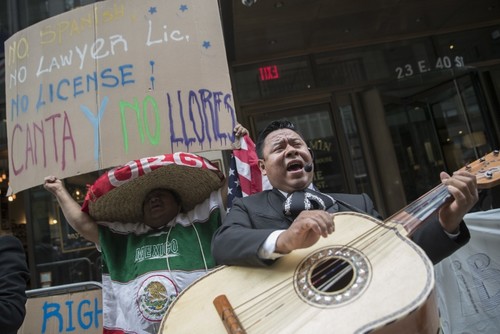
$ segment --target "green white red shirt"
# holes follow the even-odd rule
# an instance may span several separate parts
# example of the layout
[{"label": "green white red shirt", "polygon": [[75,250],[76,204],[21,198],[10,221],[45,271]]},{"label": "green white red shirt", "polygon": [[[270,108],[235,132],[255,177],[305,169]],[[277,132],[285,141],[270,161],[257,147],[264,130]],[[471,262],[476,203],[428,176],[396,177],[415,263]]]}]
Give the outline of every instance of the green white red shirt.
[{"label": "green white red shirt", "polygon": [[181,213],[162,229],[153,229],[143,224],[125,224],[118,222],[99,222],[99,240],[103,263],[103,321],[104,333],[156,333],[164,314],[171,303],[183,289],[195,280],[206,274],[209,269],[216,265],[211,253],[211,242],[213,234],[220,224],[225,212],[220,191],[214,191],[209,198],[187,213]]}]

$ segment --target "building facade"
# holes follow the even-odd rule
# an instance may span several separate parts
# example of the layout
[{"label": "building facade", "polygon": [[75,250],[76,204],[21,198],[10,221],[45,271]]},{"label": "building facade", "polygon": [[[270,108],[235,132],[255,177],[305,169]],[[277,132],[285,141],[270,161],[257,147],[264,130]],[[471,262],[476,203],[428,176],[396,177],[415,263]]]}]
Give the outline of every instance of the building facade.
[{"label": "building facade", "polygon": [[[426,1],[394,2],[392,16],[400,16],[399,29],[379,31],[377,37],[353,36],[335,43],[321,35],[322,44],[315,43],[316,33],[340,28],[345,35],[362,28],[367,35],[372,27],[367,23],[364,2],[354,1],[355,10],[336,18],[339,26],[325,23],[335,11],[329,6],[337,1],[290,1],[256,2],[251,6],[245,6],[239,2],[219,0],[220,4],[234,97],[240,123],[249,129],[253,138],[271,120],[285,118],[297,124],[315,154],[315,184],[319,189],[330,192],[366,192],[374,199],[380,212],[387,217],[401,209],[438,184],[440,171],[452,172],[498,148],[500,141],[500,1],[482,1],[466,6],[464,0],[444,1],[449,12],[471,13],[468,20],[450,20],[440,26],[412,30],[406,27],[410,21],[418,25],[438,7],[425,7]],[[68,226],[53,197],[40,186],[9,197],[1,196],[2,233],[14,233],[25,242],[32,274],[31,288],[100,279],[100,253]],[[16,32],[44,19],[95,1],[7,0],[2,3],[0,22],[3,41]],[[77,201],[82,201],[86,188],[98,176],[98,172],[67,179],[66,185]],[[0,169],[6,176],[0,184],[1,195],[7,193],[8,161],[5,121],[0,131]],[[482,205],[498,207],[500,200],[493,189],[483,191],[486,198]],[[252,33],[273,36],[258,49],[254,46]],[[299,32],[310,31],[300,17],[309,17],[308,24],[317,21],[315,34],[308,35]],[[2,79],[0,106],[1,117],[5,119],[5,87]],[[295,23],[298,32],[280,27],[279,22]],[[485,5],[485,16],[474,16],[474,8]],[[419,2],[422,15],[409,16]],[[262,34],[260,26],[272,24],[276,26]],[[382,15],[385,11],[377,9],[369,16]],[[322,3],[324,13],[314,9]],[[381,1],[374,1],[372,6],[381,5]],[[339,27],[349,21],[349,28]]]}]

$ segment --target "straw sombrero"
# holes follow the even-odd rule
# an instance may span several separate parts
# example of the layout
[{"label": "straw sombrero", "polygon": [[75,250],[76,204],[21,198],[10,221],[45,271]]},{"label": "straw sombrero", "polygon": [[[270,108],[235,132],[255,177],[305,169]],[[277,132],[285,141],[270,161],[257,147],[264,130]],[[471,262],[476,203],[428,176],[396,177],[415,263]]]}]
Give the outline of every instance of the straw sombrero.
[{"label": "straw sombrero", "polygon": [[172,190],[177,193],[181,201],[182,211],[187,212],[209,197],[211,192],[220,188],[223,184],[224,176],[214,165],[204,158],[194,154],[181,152],[134,160],[122,166],[111,169],[96,180],[94,184],[89,187],[82,208],[86,212],[96,220],[101,221],[116,221],[126,223],[142,222],[142,207],[145,196],[153,189],[162,188]]}]

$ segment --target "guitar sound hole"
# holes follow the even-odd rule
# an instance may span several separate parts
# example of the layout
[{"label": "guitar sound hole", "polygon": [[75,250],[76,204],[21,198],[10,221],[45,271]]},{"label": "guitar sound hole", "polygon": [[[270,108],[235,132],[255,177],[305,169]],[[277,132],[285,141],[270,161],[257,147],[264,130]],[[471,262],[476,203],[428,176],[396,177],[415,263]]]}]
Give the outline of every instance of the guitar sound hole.
[{"label": "guitar sound hole", "polygon": [[322,308],[329,307],[336,307],[342,304],[347,303],[360,296],[367,287],[371,277],[371,268],[368,260],[363,253],[356,249],[346,246],[333,246],[333,245],[315,251],[307,256],[300,262],[295,271],[293,281],[294,287],[298,296],[307,303],[314,306]]},{"label": "guitar sound hole", "polygon": [[335,292],[343,290],[353,282],[354,272],[352,267],[348,262],[338,258],[331,258],[324,261],[322,261],[313,268],[311,275],[311,282],[314,287],[320,291],[325,292]]}]

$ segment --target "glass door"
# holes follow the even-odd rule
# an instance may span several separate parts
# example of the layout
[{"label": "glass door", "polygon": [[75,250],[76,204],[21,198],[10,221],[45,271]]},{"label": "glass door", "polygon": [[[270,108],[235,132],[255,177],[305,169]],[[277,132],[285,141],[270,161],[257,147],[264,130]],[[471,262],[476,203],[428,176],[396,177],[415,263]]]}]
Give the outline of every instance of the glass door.
[{"label": "glass door", "polygon": [[439,172],[443,170],[452,173],[492,150],[488,141],[488,134],[474,81],[471,74],[440,85],[423,93],[416,94],[397,101],[386,102],[384,107],[389,128],[396,152],[403,182],[408,201],[412,201],[439,183]]},{"label": "glass door", "polygon": [[466,76],[444,86],[432,95],[428,97],[428,102],[435,124],[441,148],[443,152],[444,163],[448,170],[452,172],[461,168],[468,163],[477,159],[491,150],[491,146],[488,142],[487,137],[486,125],[483,118],[477,95],[470,76]]},{"label": "glass door", "polygon": [[440,171],[444,170],[444,164],[441,152],[439,148],[439,141],[436,135],[433,120],[428,105],[420,101],[415,101],[407,100],[400,104],[392,103],[385,106],[386,117],[399,167],[401,178],[406,196],[406,201],[411,202],[438,184]]}]

